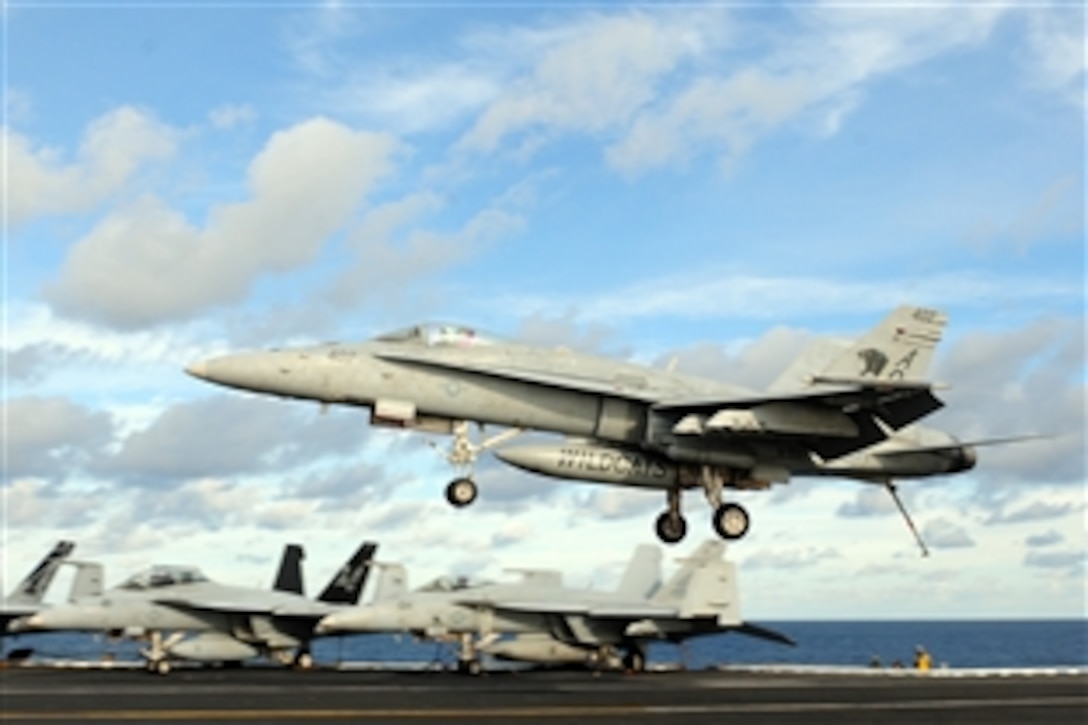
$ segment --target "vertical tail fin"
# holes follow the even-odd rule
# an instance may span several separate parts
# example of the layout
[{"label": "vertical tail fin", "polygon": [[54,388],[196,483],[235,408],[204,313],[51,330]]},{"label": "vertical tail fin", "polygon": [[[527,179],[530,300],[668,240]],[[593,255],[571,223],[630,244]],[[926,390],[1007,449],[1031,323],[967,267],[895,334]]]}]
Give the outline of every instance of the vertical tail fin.
[{"label": "vertical tail fin", "polygon": [[345,564],[333,577],[318,598],[321,602],[353,605],[357,604],[368,576],[373,557],[378,548],[378,544],[367,541],[362,544]]},{"label": "vertical tail fin", "polygon": [[41,602],[45,593],[63,562],[75,548],[74,542],[68,541],[59,541],[53,548],[17,586],[7,599],[8,604],[37,604]]},{"label": "vertical tail fin", "polygon": [[845,353],[836,357],[818,375],[828,378],[859,379],[917,382],[926,381],[935,348],[942,338],[942,333],[948,318],[943,312],[934,309],[901,305],[875,327],[856,341]]},{"label": "vertical tail fin", "polygon": [[661,583],[661,551],[659,547],[651,545],[640,545],[634,550],[620,582],[615,591],[617,595],[633,599],[643,599],[651,596]]},{"label": "vertical tail fin", "polygon": [[301,562],[305,557],[302,546],[295,544],[287,544],[284,549],[276,577],[272,586],[273,590],[293,593],[301,595],[305,593],[301,568]]},{"label": "vertical tail fin", "polygon": [[76,573],[71,583],[68,600],[70,604],[82,598],[102,596],[104,589],[104,573],[103,566],[96,562],[79,562],[72,561],[68,563],[76,568]]},{"label": "vertical tail fin", "polygon": [[682,560],[681,566],[653,598],[654,603],[679,608],[681,618],[714,617],[722,627],[740,624],[739,596],[735,564],[724,560],[725,544],[719,540],[708,540],[699,546],[692,556]]},{"label": "vertical tail fin", "polygon": [[375,564],[381,568],[378,579],[373,602],[383,601],[398,598],[407,592],[407,574],[403,565],[397,564]]}]

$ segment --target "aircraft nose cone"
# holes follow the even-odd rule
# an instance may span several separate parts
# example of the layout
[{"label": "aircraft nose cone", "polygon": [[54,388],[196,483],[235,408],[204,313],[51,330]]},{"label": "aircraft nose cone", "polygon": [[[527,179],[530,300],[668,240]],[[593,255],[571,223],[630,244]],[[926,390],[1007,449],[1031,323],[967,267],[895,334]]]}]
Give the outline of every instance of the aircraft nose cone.
[{"label": "aircraft nose cone", "polygon": [[340,615],[336,614],[330,614],[320,620],[315,627],[315,633],[322,635],[331,634],[340,631],[339,625]]},{"label": "aircraft nose cone", "polygon": [[185,369],[186,373],[194,377],[202,379],[208,379],[208,368],[207,361],[201,360],[190,364]]},{"label": "aircraft nose cone", "polygon": [[38,613],[27,617],[20,618],[12,623],[11,628],[16,631],[38,629],[44,628],[46,622],[42,614]]}]

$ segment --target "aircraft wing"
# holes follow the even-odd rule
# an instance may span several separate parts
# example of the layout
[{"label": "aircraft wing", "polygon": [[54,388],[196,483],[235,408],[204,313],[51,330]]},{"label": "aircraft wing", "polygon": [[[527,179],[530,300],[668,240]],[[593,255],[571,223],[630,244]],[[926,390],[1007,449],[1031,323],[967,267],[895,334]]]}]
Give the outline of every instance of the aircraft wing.
[{"label": "aircraft wing", "polygon": [[552,388],[602,394],[653,403],[658,397],[649,390],[644,379],[620,375],[611,380],[526,370],[500,365],[491,365],[476,361],[449,359],[411,350],[379,352],[376,357],[390,361],[406,363],[428,367],[474,373],[487,376],[525,382]]},{"label": "aircraft wing", "polygon": [[493,605],[496,609],[522,613],[574,615],[581,615],[599,618],[630,619],[640,619],[660,617],[677,617],[680,611],[673,607],[655,606],[651,604],[612,604],[602,603],[586,604],[575,601],[567,602],[549,602],[516,601],[496,603]]},{"label": "aircraft wing", "polygon": [[247,602],[213,601],[200,601],[174,598],[176,599],[157,599],[154,603],[174,608],[199,612],[241,615],[263,615],[288,618],[308,618],[319,619],[334,610],[311,603],[301,603],[296,606],[280,603],[273,606]]}]

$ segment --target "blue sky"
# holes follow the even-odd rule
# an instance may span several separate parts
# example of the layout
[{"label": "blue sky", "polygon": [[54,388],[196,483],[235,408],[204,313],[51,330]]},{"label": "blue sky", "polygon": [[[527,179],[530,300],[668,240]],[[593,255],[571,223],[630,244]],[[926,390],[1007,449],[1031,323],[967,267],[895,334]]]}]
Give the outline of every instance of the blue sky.
[{"label": "blue sky", "polygon": [[[633,544],[650,540],[657,496],[547,481],[484,463],[481,501],[469,511],[448,511],[440,495],[449,473],[420,438],[371,431],[358,411],[329,411],[217,391],[181,374],[184,363],[223,350],[365,336],[421,318],[459,319],[512,336],[660,364],[676,355],[681,369],[757,387],[768,383],[813,335],[854,336],[902,301],[942,307],[952,319],[936,368],[950,406],[932,421],[965,438],[1068,430],[1062,439],[985,451],[982,466],[970,475],[903,486],[935,554],[922,561],[881,493],[844,482],[798,481],[769,494],[745,494],[756,527],[734,550],[750,617],[1069,616],[1085,612],[1084,384],[1084,11],[1071,3],[901,4],[595,4],[133,3],[24,3],[5,5],[5,384],[4,563],[20,568],[59,535],[73,536],[118,579],[131,567],[165,560],[202,564],[214,575],[263,583],[283,542],[307,544],[315,582],[366,534],[425,576],[453,569],[490,573],[521,564],[562,566],[574,581],[607,583]],[[842,583],[865,575],[873,585],[844,606]],[[705,506],[692,495],[688,518],[701,522]],[[601,559],[588,563],[580,553],[592,543]]]}]

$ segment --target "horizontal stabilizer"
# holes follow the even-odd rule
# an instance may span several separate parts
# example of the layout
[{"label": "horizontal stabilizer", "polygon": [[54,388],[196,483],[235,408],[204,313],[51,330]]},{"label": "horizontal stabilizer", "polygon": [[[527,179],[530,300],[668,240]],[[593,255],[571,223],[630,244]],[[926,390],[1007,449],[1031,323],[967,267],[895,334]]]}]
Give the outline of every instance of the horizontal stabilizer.
[{"label": "horizontal stabilizer", "polygon": [[780,643],[791,646],[795,646],[798,644],[793,639],[783,633],[748,622],[744,622],[729,629],[740,634],[741,634]]}]

